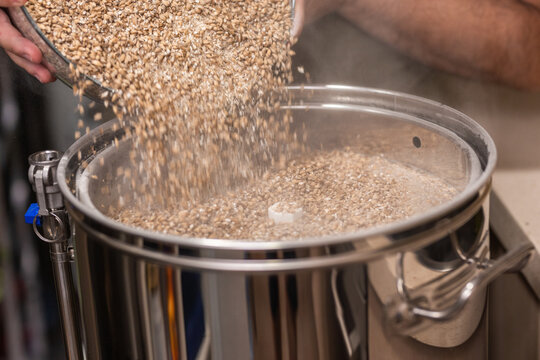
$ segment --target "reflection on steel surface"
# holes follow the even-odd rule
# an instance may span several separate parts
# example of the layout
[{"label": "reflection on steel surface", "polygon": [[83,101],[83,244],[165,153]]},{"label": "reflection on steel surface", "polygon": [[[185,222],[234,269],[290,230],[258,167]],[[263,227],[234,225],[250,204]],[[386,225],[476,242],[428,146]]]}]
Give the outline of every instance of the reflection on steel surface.
[{"label": "reflection on steel surface", "polygon": [[[339,86],[291,88],[293,103],[289,108],[307,130],[308,146],[334,148],[356,142],[366,144],[366,151],[380,152],[389,158],[440,175],[463,191],[449,202],[401,222],[349,234],[291,241],[257,242],[209,239],[193,239],[156,233],[127,227],[111,220],[96,209],[110,205],[113,197],[100,194],[100,188],[89,180],[93,170],[116,175],[113,167],[126,163],[129,139],[122,140],[118,149],[110,146],[114,139],[124,132],[110,123],[81,138],[66,153],[59,165],[59,182],[74,228],[84,334],[84,349],[88,358],[173,359],[211,358],[216,359],[277,359],[290,358],[335,359],[348,358],[365,359],[367,355],[367,283],[374,278],[366,268],[378,261],[389,260],[399,252],[410,253],[417,263],[425,268],[438,261],[444,263],[433,271],[453,273],[447,269],[466,263],[473,250],[486,249],[488,214],[483,224],[466,233],[463,228],[488,205],[489,182],[496,158],[493,142],[481,128],[463,114],[435,103],[411,96],[383,91]],[[462,248],[452,257],[434,257],[429,245],[445,240],[453,233],[464,237],[455,242]],[[432,137],[423,137],[421,148],[416,148],[410,139],[419,132],[430,133]],[[480,278],[479,285],[503,268],[495,261],[491,272]],[[419,293],[402,283],[402,289],[413,302]],[[446,293],[450,284],[459,290],[463,282],[443,283],[441,293]],[[131,189],[119,187],[117,194],[129,199]],[[108,157],[104,167],[92,166],[101,157]],[[120,185],[112,175],[100,177]],[[470,263],[476,269],[483,259],[480,252],[478,263]],[[396,291],[394,279],[387,284]]]}]

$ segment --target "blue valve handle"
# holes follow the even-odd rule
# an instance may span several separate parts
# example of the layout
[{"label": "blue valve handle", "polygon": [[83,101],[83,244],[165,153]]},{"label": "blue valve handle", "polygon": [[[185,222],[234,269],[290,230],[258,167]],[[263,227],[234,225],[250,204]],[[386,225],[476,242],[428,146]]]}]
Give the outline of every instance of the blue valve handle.
[{"label": "blue valve handle", "polygon": [[25,223],[29,224],[33,224],[34,219],[37,215],[36,224],[36,225],[41,226],[41,218],[38,214],[39,210],[39,206],[38,203],[31,203],[25,214]]}]

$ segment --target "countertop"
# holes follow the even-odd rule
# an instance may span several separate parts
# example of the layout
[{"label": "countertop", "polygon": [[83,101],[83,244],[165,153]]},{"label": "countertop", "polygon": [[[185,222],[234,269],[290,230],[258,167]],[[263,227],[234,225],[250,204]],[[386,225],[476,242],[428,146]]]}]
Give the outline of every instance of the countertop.
[{"label": "countertop", "polygon": [[[540,251],[540,169],[501,169],[496,171],[493,177],[493,190],[490,209],[491,227],[503,245],[508,249],[521,242],[528,241],[533,243],[539,253]],[[537,254],[522,271],[535,294],[540,300],[540,258]]]}]

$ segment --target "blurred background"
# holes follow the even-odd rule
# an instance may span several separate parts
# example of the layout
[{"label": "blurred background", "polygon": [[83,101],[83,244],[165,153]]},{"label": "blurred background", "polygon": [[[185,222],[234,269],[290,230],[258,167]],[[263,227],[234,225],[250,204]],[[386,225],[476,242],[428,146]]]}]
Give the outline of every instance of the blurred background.
[{"label": "blurred background", "polygon": [[57,306],[50,268],[47,263],[48,253],[47,246],[35,240],[31,227],[24,223],[24,215],[27,206],[31,201],[31,190],[27,177],[27,156],[33,152],[56,145],[53,135],[55,131],[50,119],[53,113],[45,89],[34,79],[14,66],[2,50],[0,58],[0,223],[1,232],[0,239],[1,282],[0,289],[1,319],[3,326],[0,339],[0,357],[11,359],[37,359],[52,358],[55,346],[60,338]]},{"label": "blurred background", "polygon": [[[33,233],[32,226],[25,223],[24,216],[29,204],[36,201],[27,176],[29,155],[37,151],[48,149],[65,150],[73,143],[78,119],[83,118],[85,126],[96,127],[96,123],[90,120],[94,111],[101,111],[99,105],[83,117],[75,111],[80,99],[73,96],[72,90],[59,81],[52,84],[44,85],[14,65],[1,49],[0,54],[0,244],[0,347],[0,359],[62,359],[64,355],[58,309],[47,244],[39,240]],[[90,101],[82,100],[86,105]]]}]

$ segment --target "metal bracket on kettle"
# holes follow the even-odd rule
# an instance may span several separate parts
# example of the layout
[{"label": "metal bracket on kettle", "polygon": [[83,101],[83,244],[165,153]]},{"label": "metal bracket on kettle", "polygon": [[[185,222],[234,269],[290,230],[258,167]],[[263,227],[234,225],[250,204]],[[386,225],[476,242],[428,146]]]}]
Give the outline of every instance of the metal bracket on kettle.
[{"label": "metal bracket on kettle", "polygon": [[403,334],[411,335],[423,329],[432,321],[447,321],[456,317],[468,302],[470,298],[484,288],[492,281],[504,273],[519,270],[525,266],[535,251],[534,245],[527,242],[510,249],[506,254],[495,260],[489,260],[487,248],[483,249],[478,256],[463,259],[463,265],[458,269],[446,274],[435,283],[428,283],[410,292],[405,285],[403,261],[404,256],[402,252],[398,256],[396,272],[398,296],[386,304],[386,312],[387,320],[392,328]]}]

